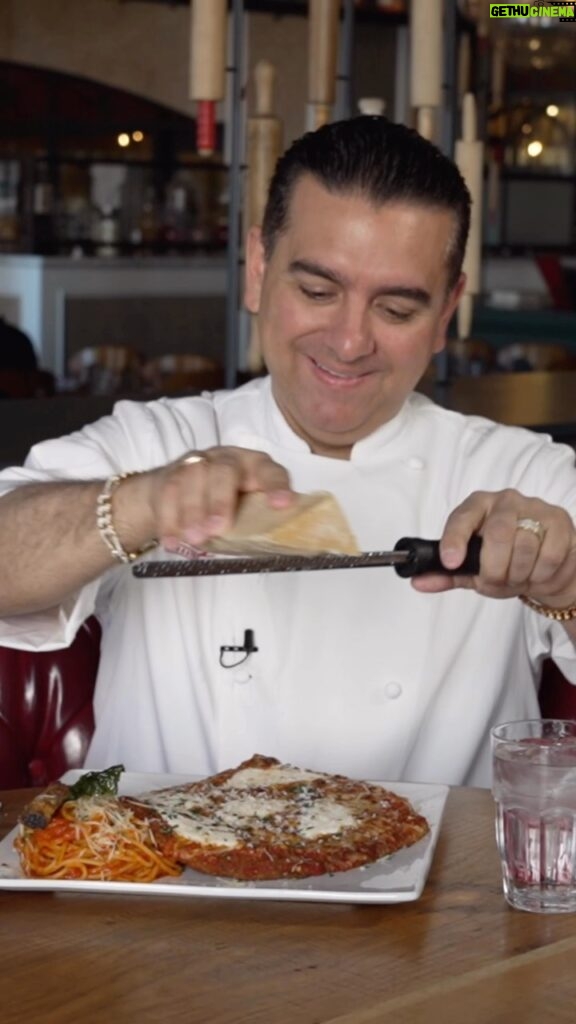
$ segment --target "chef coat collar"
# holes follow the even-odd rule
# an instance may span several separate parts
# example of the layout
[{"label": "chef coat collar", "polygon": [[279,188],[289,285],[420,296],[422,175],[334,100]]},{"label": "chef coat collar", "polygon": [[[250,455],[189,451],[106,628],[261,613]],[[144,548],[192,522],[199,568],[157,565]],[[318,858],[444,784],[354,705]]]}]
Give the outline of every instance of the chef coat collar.
[{"label": "chef coat collar", "polygon": [[[412,403],[421,396],[411,395],[396,416],[353,445],[350,457],[350,462],[364,462],[398,439],[407,428],[412,416]],[[309,444],[294,431],[285,418],[273,396],[270,376],[262,380],[262,395],[264,402],[266,430],[266,435],[282,447],[294,451],[311,452]]]}]

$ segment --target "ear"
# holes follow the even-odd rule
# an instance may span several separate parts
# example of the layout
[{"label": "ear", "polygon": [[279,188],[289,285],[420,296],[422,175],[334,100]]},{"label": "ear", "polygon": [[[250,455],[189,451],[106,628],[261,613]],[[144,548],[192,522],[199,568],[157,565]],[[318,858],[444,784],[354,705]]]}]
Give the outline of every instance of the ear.
[{"label": "ear", "polygon": [[443,350],[446,344],[448,327],[462,295],[465,287],[467,278],[465,274],[461,274],[455,286],[448,294],[440,319],[437,336],[433,351],[437,353]]},{"label": "ear", "polygon": [[262,286],[266,262],[260,227],[252,226],[248,232],[246,242],[245,278],[244,293],[244,303],[247,310],[253,314],[259,311]]}]

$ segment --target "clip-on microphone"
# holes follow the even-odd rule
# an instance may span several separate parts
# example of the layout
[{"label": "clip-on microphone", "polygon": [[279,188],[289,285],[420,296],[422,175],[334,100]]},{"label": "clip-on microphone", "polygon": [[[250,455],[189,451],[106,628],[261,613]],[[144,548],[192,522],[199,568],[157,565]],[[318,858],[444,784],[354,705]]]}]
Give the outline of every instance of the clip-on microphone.
[{"label": "clip-on microphone", "polygon": [[[225,668],[232,668],[241,664],[246,661],[250,654],[255,653],[259,650],[255,645],[254,631],[251,629],[244,630],[244,641],[243,645],[230,645],[220,647],[220,656],[219,661],[221,666]],[[230,653],[239,653],[244,652],[244,656],[231,664],[225,664],[223,659],[225,654]]]}]

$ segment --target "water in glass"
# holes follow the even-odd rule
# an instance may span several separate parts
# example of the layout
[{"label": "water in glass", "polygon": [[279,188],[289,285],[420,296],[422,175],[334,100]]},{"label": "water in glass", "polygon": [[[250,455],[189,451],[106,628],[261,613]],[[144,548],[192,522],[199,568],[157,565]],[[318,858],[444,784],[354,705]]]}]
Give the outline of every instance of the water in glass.
[{"label": "water in glass", "polygon": [[493,791],[497,806],[496,834],[502,865],[504,892],[507,899],[514,907],[534,911],[563,912],[576,910],[576,726],[573,722],[575,735],[532,736],[495,744],[493,764]]}]

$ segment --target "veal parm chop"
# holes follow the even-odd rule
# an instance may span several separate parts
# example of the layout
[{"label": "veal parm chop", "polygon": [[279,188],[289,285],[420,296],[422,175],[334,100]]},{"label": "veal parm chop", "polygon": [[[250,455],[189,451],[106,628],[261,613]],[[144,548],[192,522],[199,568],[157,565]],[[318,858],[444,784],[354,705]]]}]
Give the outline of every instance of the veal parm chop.
[{"label": "veal parm chop", "polygon": [[157,791],[138,797],[131,805],[154,809],[164,824],[151,824],[164,857],[207,874],[244,880],[300,878],[358,868],[415,843],[430,831],[426,820],[414,810],[408,801],[376,784],[354,780],[347,777],[302,769],[259,754],[236,767],[198,782]]},{"label": "veal parm chop", "polygon": [[275,758],[256,755],[236,767],[196,782],[155,790],[135,796],[119,796],[98,784],[103,775],[109,784],[113,772],[118,779],[121,765],[101,773],[87,773],[73,788],[58,784],[32,801],[22,814],[16,846],[24,873],[31,877],[150,881],[179,872],[186,866],[207,874],[246,881],[299,878],[359,868],[417,842],[429,832],[428,822],[405,799],[376,784],[282,764]]}]

